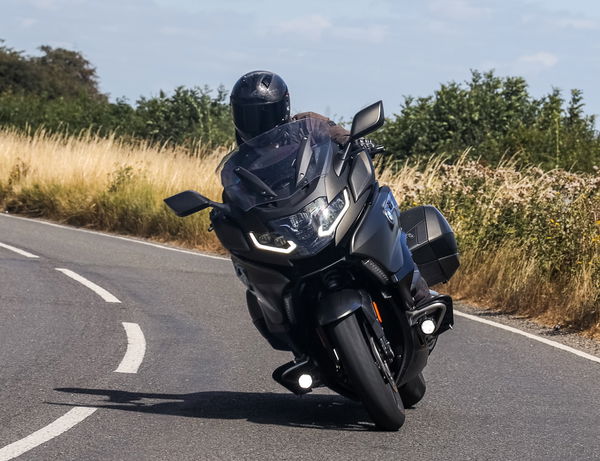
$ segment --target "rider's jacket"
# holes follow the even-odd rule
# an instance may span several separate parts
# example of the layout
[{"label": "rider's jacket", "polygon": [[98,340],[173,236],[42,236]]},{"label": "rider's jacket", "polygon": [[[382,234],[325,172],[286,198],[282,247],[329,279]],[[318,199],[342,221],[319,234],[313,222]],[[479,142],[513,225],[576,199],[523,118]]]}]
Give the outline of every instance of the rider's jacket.
[{"label": "rider's jacket", "polygon": [[[295,115],[290,119],[293,121],[300,120],[306,118],[313,118],[317,119],[322,120],[328,123],[329,127],[329,133],[332,139],[338,144],[342,146],[346,144],[348,140],[350,135],[349,131],[338,125],[334,122],[328,118],[320,114],[313,112],[303,112]],[[236,131],[236,140],[238,145],[242,145],[242,141]]]},{"label": "rider's jacket", "polygon": [[337,124],[328,118],[320,114],[313,112],[303,112],[297,114],[292,117],[292,120],[298,120],[306,118],[315,118],[327,122],[329,126],[329,133],[331,137],[337,144],[341,145],[345,145],[349,138],[350,132]]}]

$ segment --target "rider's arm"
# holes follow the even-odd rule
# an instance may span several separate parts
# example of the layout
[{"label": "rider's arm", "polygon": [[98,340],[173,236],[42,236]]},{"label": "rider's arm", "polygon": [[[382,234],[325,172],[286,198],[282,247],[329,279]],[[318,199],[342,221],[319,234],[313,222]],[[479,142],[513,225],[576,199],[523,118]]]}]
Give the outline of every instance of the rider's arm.
[{"label": "rider's arm", "polygon": [[328,118],[324,116],[317,113],[311,112],[305,112],[294,115],[291,120],[298,120],[306,118],[313,118],[317,119],[322,120],[328,123],[329,127],[329,133],[332,139],[338,144],[342,146],[346,144],[348,140],[350,135],[349,131],[338,125],[334,122]]}]

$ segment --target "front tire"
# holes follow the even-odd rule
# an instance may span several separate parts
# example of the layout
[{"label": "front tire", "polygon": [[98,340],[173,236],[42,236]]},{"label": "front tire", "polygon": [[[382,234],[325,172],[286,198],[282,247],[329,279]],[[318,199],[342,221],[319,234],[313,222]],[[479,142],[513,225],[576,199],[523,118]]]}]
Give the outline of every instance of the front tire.
[{"label": "front tire", "polygon": [[352,387],[366,408],[370,416],[380,430],[397,431],[403,424],[405,419],[404,406],[393,379],[385,379],[386,373],[381,368],[381,356],[376,349],[374,338],[367,328],[361,328],[362,321],[355,315],[351,315],[342,319],[332,326],[330,330],[335,347],[343,367]]}]

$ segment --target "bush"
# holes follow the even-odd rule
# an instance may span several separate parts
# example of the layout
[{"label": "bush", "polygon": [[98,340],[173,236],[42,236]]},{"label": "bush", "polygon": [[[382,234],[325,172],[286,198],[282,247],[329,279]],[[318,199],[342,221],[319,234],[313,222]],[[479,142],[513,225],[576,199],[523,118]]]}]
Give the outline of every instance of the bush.
[{"label": "bush", "polygon": [[4,41],[0,39],[0,93],[9,92],[32,94],[39,96],[45,99],[86,97],[106,101],[107,97],[99,91],[96,70],[86,58],[79,52],[47,46],[40,46],[41,56],[25,56],[22,51],[17,51],[3,45]]},{"label": "bush", "polygon": [[162,90],[157,97],[147,99],[143,97],[138,100],[136,111],[136,125],[133,131],[136,137],[156,143],[185,146],[193,152],[197,151],[199,144],[214,146],[230,144],[234,141],[233,125],[227,100],[227,93],[224,87],[218,87],[216,97],[210,97],[211,91],[207,86],[203,88],[196,87],[192,88],[177,87],[172,96],[167,96]]},{"label": "bush", "polygon": [[466,148],[472,147],[469,154],[471,158],[479,158],[494,166],[507,157],[514,156],[520,166],[535,164],[547,169],[560,168],[591,172],[594,165],[600,164],[600,137],[596,130],[594,117],[585,115],[582,91],[572,90],[569,102],[565,102],[558,88],[538,100],[529,95],[526,81],[520,77],[496,77],[493,72],[482,73],[473,70],[471,80],[462,85],[454,82],[442,85],[432,96],[419,98],[406,97],[400,114],[395,114],[374,137],[401,159],[410,156],[427,157],[433,153],[446,153],[451,160],[456,160]]},{"label": "bush", "polygon": [[65,134],[77,134],[87,129],[102,136],[115,134],[126,139],[147,141],[159,145],[184,146],[192,153],[198,153],[200,145],[216,146],[234,143],[234,135],[226,89],[218,87],[215,97],[211,96],[212,91],[209,87],[176,88],[171,96],[162,91],[155,97],[140,97],[133,107],[124,98],[112,103],[99,91],[96,70],[81,53],[60,48],[40,46],[41,56],[26,56],[22,52],[6,47],[0,39],[0,126],[8,126],[35,131],[42,127],[47,131]]},{"label": "bush", "polygon": [[84,96],[73,98],[63,98],[47,99],[34,94],[6,92],[0,94],[0,126],[14,127],[33,132],[41,128],[53,133],[74,134],[89,130],[102,136],[114,134],[129,140],[146,141],[159,145],[185,146],[190,153],[197,153],[201,144],[212,147],[234,143],[233,127],[224,89],[219,87],[216,97],[210,97],[211,90],[207,88],[202,89],[196,88],[188,89],[180,87],[169,97],[163,92],[155,98],[140,98],[136,107],[132,107],[124,100],[118,100],[114,103]]}]

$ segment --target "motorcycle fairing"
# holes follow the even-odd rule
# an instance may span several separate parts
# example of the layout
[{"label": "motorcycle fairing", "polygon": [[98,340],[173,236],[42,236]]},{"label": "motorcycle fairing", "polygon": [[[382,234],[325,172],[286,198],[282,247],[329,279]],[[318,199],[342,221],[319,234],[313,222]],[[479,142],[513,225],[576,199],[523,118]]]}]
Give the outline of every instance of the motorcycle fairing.
[{"label": "motorcycle fairing", "polygon": [[414,266],[406,242],[406,235],[402,232],[399,221],[399,213],[397,207],[387,205],[393,198],[390,188],[385,186],[380,188],[373,200],[373,204],[360,222],[353,235],[350,244],[350,254],[360,258],[373,259],[391,274],[395,274],[398,279],[402,278],[413,270]]},{"label": "motorcycle fairing", "polygon": [[[220,240],[231,244],[226,246],[233,254],[256,262],[291,267],[298,260],[311,258],[333,246],[337,246],[355,224],[365,205],[369,194],[375,184],[374,173],[370,158],[364,152],[360,154],[342,170],[340,175],[328,174],[339,153],[336,146],[325,132],[328,127],[323,121],[308,118],[279,127],[241,147],[239,151],[232,154],[223,167],[222,178],[225,187],[224,198],[232,210],[227,218],[216,209],[210,214],[214,229]],[[277,233],[282,230],[275,225],[281,219],[294,215],[323,196],[329,204],[340,195],[348,198],[349,205],[331,238],[336,243],[330,242],[316,253],[309,253],[293,250],[288,253],[269,252],[262,249],[252,241],[251,232],[254,236],[266,233]],[[256,176],[265,187],[261,191],[256,180],[244,180],[248,172]],[[282,162],[287,165],[288,173],[277,176],[275,172]],[[235,172],[242,165],[245,173],[240,178]],[[288,239],[295,246],[301,246],[302,242],[293,240],[293,236]],[[281,136],[285,137],[285,142],[277,143]],[[270,196],[269,190],[277,196]],[[263,160],[259,154],[266,155]]]}]

